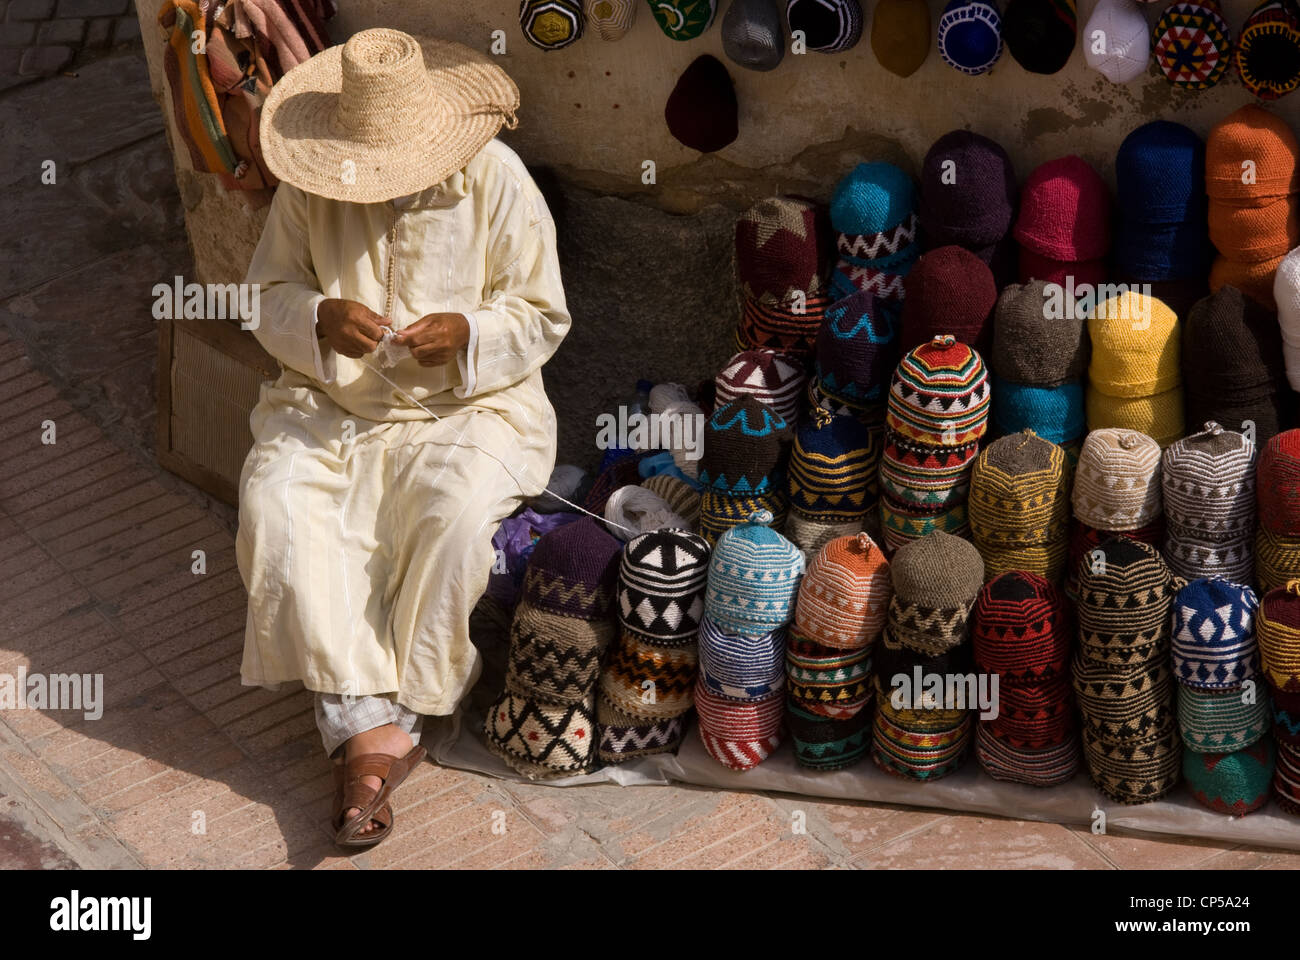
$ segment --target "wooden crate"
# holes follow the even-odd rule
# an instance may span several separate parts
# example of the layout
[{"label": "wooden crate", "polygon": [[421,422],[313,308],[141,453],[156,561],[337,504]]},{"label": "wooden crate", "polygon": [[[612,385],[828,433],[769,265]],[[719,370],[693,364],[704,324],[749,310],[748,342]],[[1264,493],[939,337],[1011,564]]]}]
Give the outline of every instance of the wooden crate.
[{"label": "wooden crate", "polygon": [[228,321],[177,318],[160,320],[158,383],[157,460],[163,467],[231,505],[237,505],[239,477],[245,457],[252,444],[249,416],[258,399],[261,382],[279,377],[279,366],[249,332]]}]

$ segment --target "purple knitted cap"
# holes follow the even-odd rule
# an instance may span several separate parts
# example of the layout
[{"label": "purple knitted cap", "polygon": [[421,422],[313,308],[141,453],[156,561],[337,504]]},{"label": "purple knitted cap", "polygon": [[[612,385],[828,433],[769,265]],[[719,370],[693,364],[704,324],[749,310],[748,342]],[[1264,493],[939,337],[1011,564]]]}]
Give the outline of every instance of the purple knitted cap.
[{"label": "purple knitted cap", "polygon": [[857,404],[882,399],[889,388],[890,378],[897,363],[897,315],[867,291],[859,291],[834,303],[826,309],[816,343],[816,372],[824,389],[838,399]]},{"label": "purple knitted cap", "polygon": [[940,137],[924,157],[921,176],[920,214],[930,245],[937,246],[953,244],[975,249],[992,246],[1009,232],[1014,218],[1018,185],[1010,158],[999,144],[978,134],[963,130],[954,130]]},{"label": "purple knitted cap", "polygon": [[585,517],[546,533],[538,540],[529,559],[524,581],[524,598],[533,606],[559,615],[585,619],[599,619],[609,615],[622,545],[591,517]]}]

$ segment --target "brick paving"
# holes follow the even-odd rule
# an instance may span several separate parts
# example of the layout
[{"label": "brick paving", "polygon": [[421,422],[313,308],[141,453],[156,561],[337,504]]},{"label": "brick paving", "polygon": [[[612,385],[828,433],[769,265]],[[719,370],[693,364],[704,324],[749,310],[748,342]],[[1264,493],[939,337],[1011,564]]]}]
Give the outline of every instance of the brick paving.
[{"label": "brick paving", "polygon": [[[919,866],[1273,868],[1300,866],[1300,855],[1173,838],[1091,834],[1077,828],[881,805],[673,786],[628,788],[606,785],[565,788],[503,781],[425,763],[405,783],[396,799],[397,832],[376,849],[346,857],[333,846],[326,822],[332,788],[305,692],[245,688],[238,680],[245,599],[234,562],[231,514],[151,462],[155,342],[146,293],[158,279],[192,272],[161,125],[138,59],[127,55],[88,63],[76,79],[57,77],[0,92],[0,121],[19,134],[0,146],[0,183],[13,199],[16,221],[41,224],[0,253],[0,672],[103,673],[105,706],[102,718],[88,721],[78,711],[0,711],[0,867],[361,868],[838,868]],[[36,185],[40,160],[59,162],[59,187]],[[206,551],[206,574],[190,572],[195,549]],[[55,422],[56,443],[41,443],[42,422]]]}]

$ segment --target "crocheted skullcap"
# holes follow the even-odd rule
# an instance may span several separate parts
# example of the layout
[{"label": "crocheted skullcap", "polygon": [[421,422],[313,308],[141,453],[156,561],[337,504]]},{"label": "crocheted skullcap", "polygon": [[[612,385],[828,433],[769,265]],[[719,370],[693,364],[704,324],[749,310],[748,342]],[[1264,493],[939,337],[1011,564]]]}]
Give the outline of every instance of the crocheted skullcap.
[{"label": "crocheted skullcap", "polygon": [[899,344],[900,350],[906,351],[931,341],[935,336],[947,334],[983,353],[987,351],[993,332],[991,316],[998,297],[997,287],[989,267],[973,253],[961,246],[949,245],[932,249],[921,255],[904,281],[905,294]]},{"label": "crocheted skullcap", "polygon": [[1257,481],[1258,517],[1261,527],[1281,536],[1293,537],[1300,536],[1300,430],[1288,430],[1271,438],[1260,452],[1257,464]]},{"label": "crocheted skullcap", "polygon": [[1061,318],[1049,317],[1048,303],[1054,291],[1049,289],[1045,281],[1035,280],[1025,284],[1010,284],[1003,289],[996,304],[990,365],[999,378],[1015,383],[1046,387],[1057,386],[1083,377],[1087,368],[1089,348],[1082,311],[1066,310]]},{"label": "crocheted skullcap", "polygon": [[1258,664],[1258,651],[1255,633],[1255,617],[1260,602],[1251,587],[1214,578],[1193,580],[1178,591],[1173,606],[1172,645],[1173,666],[1179,682],[1188,686],[1216,690],[1235,689],[1255,675]]},{"label": "crocheted skullcap", "polygon": [[711,693],[728,700],[748,701],[764,698],[783,689],[785,681],[784,661],[786,642],[786,630],[780,629],[758,634],[731,633],[706,616],[701,623],[698,640],[698,653],[700,680]]},{"label": "crocheted skullcap", "polygon": [[802,367],[794,360],[773,350],[757,349],[739,352],[730,358],[715,378],[715,407],[722,407],[744,395],[768,403],[784,421],[792,424],[796,419],[807,376]]},{"label": "crocheted skullcap", "polygon": [[1264,0],[1249,16],[1242,28],[1241,35],[1233,54],[1233,62],[1244,87],[1253,95],[1264,101],[1275,100],[1295,90],[1300,84],[1300,21],[1294,5],[1276,0]]},{"label": "crocheted skullcap", "polygon": [[622,544],[592,517],[583,518],[545,533],[536,543],[530,556],[524,580],[524,599],[534,607],[561,615],[593,620],[606,617],[613,598]]},{"label": "crocheted skullcap", "polygon": [[1068,382],[1055,387],[1040,387],[1009,382],[993,377],[992,419],[995,433],[1010,434],[1028,430],[1053,443],[1068,444],[1076,441],[1086,433],[1083,387],[1079,381]]},{"label": "crocheted skullcap", "polygon": [[1075,45],[1077,25],[1077,12],[1074,0],[1009,0],[1003,24],[1003,34],[1008,49],[1016,61],[1030,73],[1048,75],[1056,73],[1066,65]]},{"label": "crocheted skullcap", "polygon": [[1069,483],[1070,477],[1063,448],[1028,431],[994,440],[977,458],[972,469],[969,514],[972,534],[978,548],[1039,545],[1056,540],[1064,541],[1070,514]]},{"label": "crocheted skullcap", "polygon": [[1067,155],[1044,163],[1031,172],[1021,188],[1020,209],[1014,230],[1015,237],[1023,247],[1043,256],[1066,262],[1086,261],[1104,257],[1110,248],[1110,194],[1105,182],[1093,167],[1079,156]]},{"label": "crocheted skullcap", "polygon": [[720,492],[743,495],[764,493],[771,487],[774,475],[780,465],[790,430],[786,422],[772,406],[750,396],[743,396],[714,411],[705,427],[704,448],[700,461],[699,479],[705,486]]},{"label": "crocheted skullcap", "polygon": [[1204,807],[1238,818],[1267,804],[1275,767],[1275,750],[1270,740],[1264,739],[1248,748],[1228,753],[1196,753],[1189,750],[1183,753],[1183,776],[1193,797]]},{"label": "crocheted skullcap", "polygon": [[933,245],[957,244],[972,249],[989,247],[1001,240],[1010,230],[1016,206],[1018,188],[1013,166],[1005,149],[991,139],[966,130],[954,130],[940,137],[929,149],[922,164],[920,190],[920,214],[928,238]]},{"label": "crocheted skullcap", "polygon": [[1151,523],[1161,515],[1161,450],[1152,438],[1134,431],[1107,428],[1090,432],[1085,439],[1075,471],[1072,499],[1075,515],[1083,522],[1097,529],[1118,531],[1141,527]]},{"label": "crocheted skullcap", "polygon": [[1201,0],[1201,2],[1173,2],[1163,11],[1153,30],[1152,48],[1156,64],[1171,84],[1196,90],[1208,89],[1220,80],[1227,68],[1231,55],[1232,40],[1230,31],[1214,0]]},{"label": "crocheted skullcap", "polygon": [[987,372],[979,353],[949,336],[939,337],[910,351],[901,361],[892,378],[886,417],[887,428],[913,440],[936,446],[959,446],[979,439],[986,432],[990,397]]},{"label": "crocheted skullcap", "polygon": [[[1299,173],[1300,145],[1288,124],[1281,118],[1254,104],[1247,104],[1227,116],[1212,128],[1206,142],[1206,191],[1209,197],[1248,203],[1290,195],[1300,189]],[[1242,176],[1247,169],[1252,169],[1253,178]]]},{"label": "crocheted skullcap", "polygon": [[[1083,50],[1087,64],[1112,82],[1122,84],[1127,83],[1145,74],[1150,57],[1150,30],[1143,12],[1133,0],[1099,0],[1083,30]],[[1103,39],[1100,51],[1092,39],[1099,36]]]},{"label": "crocheted skullcap", "polygon": [[841,399],[861,402],[878,400],[883,397],[898,357],[896,315],[868,291],[860,291],[833,303],[826,309],[816,342],[816,372],[824,389]]},{"label": "crocheted skullcap", "polygon": [[1275,688],[1289,692],[1300,691],[1300,580],[1292,579],[1284,586],[1269,591],[1262,599],[1256,619],[1256,634],[1258,641],[1262,668],[1266,678]]},{"label": "crocheted skullcap", "polygon": [[687,642],[694,637],[704,612],[704,592],[708,570],[709,546],[702,538],[682,530],[661,530],[642,534],[627,543],[620,562],[617,596],[618,616],[623,626],[661,643]]},{"label": "crocheted skullcap", "polygon": [[997,7],[988,0],[949,0],[940,18],[938,28],[938,46],[942,59],[950,66],[969,75],[977,75],[989,72],[1002,54],[1002,19]]},{"label": "crocheted skullcap", "polygon": [[759,200],[740,215],[736,222],[735,237],[737,277],[744,295],[755,297],[768,297],[783,301],[799,290],[809,297],[824,290],[831,261],[831,248],[829,242],[829,216],[825,207],[809,199],[790,196],[775,196]]},{"label": "crocheted skullcap", "polygon": [[740,771],[752,769],[777,750],[781,741],[781,731],[785,708],[785,695],[781,691],[764,698],[747,702],[738,702],[724,699],[708,690],[701,679],[694,696],[698,720],[698,733],[706,752],[723,766]]},{"label": "crocheted skullcap", "polygon": [[1249,537],[1254,526],[1255,508],[1256,450],[1253,442],[1241,433],[1225,430],[1213,421],[1203,429],[1166,447],[1162,457],[1162,498],[1167,523],[1176,535],[1218,542],[1230,537]]},{"label": "crocheted skullcap", "polygon": [[837,183],[830,205],[830,218],[834,230],[847,234],[873,234],[885,232],[898,226],[915,213],[917,205],[914,185],[911,179],[900,167],[886,162],[871,162],[859,164]]},{"label": "crocheted skullcap", "polygon": [[1126,136],[1117,153],[1115,167],[1118,203],[1126,223],[1159,224],[1181,223],[1202,216],[1205,208],[1205,145],[1196,133],[1182,124],[1164,120],[1157,120],[1139,126]]},{"label": "crocheted skullcap", "polygon": [[1270,391],[1281,386],[1285,371],[1278,319],[1235,287],[1225,286],[1194,304],[1182,324],[1181,349],[1184,387],[1189,391],[1210,392],[1244,395],[1252,388],[1266,388]]},{"label": "crocheted skullcap", "polygon": [[796,546],[767,525],[773,520],[772,515],[760,512],[749,521],[726,531],[718,538],[710,563],[706,596],[706,613],[722,629],[755,636],[777,629],[790,622],[799,584],[805,568],[805,557]]},{"label": "crocheted skullcap", "polygon": [[1044,577],[1024,571],[1009,571],[991,580],[980,590],[974,610],[973,649],[976,662],[982,670],[999,674],[1001,685],[1032,684],[1067,676],[1072,645],[1071,625],[1061,592]]},{"label": "crocheted skullcap", "polygon": [[883,552],[866,533],[834,539],[826,544],[811,562],[801,583],[794,624],[800,635],[826,647],[837,649],[856,649],[874,642],[883,627],[893,589],[888,563]]},{"label": "crocheted skullcap", "polygon": [[792,32],[798,30],[803,32],[809,49],[825,53],[836,53],[851,49],[860,39],[863,27],[863,15],[859,0],[787,0],[787,18]]},{"label": "crocheted skullcap", "polygon": [[858,527],[875,500],[871,490],[870,476],[876,465],[879,449],[873,442],[871,432],[854,418],[846,416],[830,416],[819,408],[814,417],[798,428],[790,462],[788,485],[791,507],[807,519],[840,522],[857,519]]},{"label": "crocheted skullcap", "polygon": [[983,562],[974,545],[962,538],[936,531],[901,547],[895,554],[889,567],[895,595],[906,602],[940,608],[973,604],[983,584]]}]

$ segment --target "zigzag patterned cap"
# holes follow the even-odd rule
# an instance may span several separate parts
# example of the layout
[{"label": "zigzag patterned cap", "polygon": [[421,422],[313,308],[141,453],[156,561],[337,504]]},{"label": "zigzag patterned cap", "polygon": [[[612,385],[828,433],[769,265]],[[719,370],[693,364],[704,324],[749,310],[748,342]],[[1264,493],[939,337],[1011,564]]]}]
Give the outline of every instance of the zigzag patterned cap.
[{"label": "zigzag patterned cap", "polygon": [[629,542],[624,550],[620,564],[617,594],[618,615],[621,623],[630,630],[661,642],[684,642],[694,638],[704,611],[704,593],[708,572],[709,546],[701,537],[682,531],[664,530],[644,534]]}]

